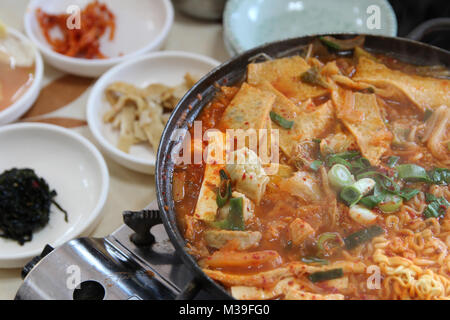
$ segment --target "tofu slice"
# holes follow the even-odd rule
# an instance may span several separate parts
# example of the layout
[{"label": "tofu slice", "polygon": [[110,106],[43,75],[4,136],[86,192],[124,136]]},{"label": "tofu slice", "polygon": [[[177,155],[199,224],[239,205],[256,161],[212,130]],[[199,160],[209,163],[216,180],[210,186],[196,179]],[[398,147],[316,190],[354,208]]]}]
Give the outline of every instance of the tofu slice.
[{"label": "tofu slice", "polygon": [[224,168],[224,165],[219,165],[207,164],[205,168],[204,176],[197,203],[194,213],[194,218],[200,220],[208,222],[214,221],[217,213],[218,207],[216,200],[216,189],[220,183],[220,170]]},{"label": "tofu slice", "polygon": [[[217,196],[216,193],[221,181],[220,174],[220,170],[225,169],[225,164],[221,163],[220,159],[225,159],[225,138],[223,134],[217,131],[209,138],[213,138],[208,145],[207,156],[205,168],[204,175],[195,210],[193,215],[195,219],[201,220],[207,222],[211,222],[215,220],[217,214],[218,206],[216,200]],[[199,150],[195,151],[195,142],[194,145],[194,152],[203,152],[203,150]]]},{"label": "tofu slice", "polygon": [[240,231],[218,230],[209,230],[205,232],[205,239],[208,245],[211,247],[219,249],[226,245],[229,241],[234,240],[238,240],[239,243],[238,250],[246,250],[252,248],[257,247],[262,237],[262,233],[255,231]]},{"label": "tofu slice", "polygon": [[251,200],[246,197],[245,194],[235,191],[233,191],[232,194],[232,198],[238,198],[242,197],[243,199],[243,207],[244,205],[243,211],[244,209],[243,216],[245,221],[247,221],[254,217],[254,206]]}]

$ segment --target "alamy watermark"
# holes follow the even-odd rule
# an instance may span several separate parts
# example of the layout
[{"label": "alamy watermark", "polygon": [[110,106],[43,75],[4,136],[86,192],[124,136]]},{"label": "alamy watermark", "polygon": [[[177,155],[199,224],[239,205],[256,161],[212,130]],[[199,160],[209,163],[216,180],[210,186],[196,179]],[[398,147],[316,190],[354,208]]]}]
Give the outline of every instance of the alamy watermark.
[{"label": "alamy watermark", "polygon": [[[366,7],[366,13],[368,16],[366,20],[366,27],[370,30],[381,29],[381,8],[377,5],[373,4]],[[77,5],[72,4],[67,7],[66,12],[69,16],[68,16],[66,21],[66,25],[69,30],[81,29],[81,8]],[[303,2],[297,1],[299,2],[291,2],[289,5],[289,9],[294,10],[304,10]]]},{"label": "alamy watermark", "polygon": [[381,29],[381,10],[379,6],[377,5],[371,5],[367,7],[366,12],[369,15],[366,21],[366,25],[369,30],[372,30],[377,29],[377,30]]},{"label": "alamy watermark", "polygon": [[69,15],[66,20],[66,25],[69,30],[80,29],[81,29],[81,9],[79,6],[75,5],[71,5],[67,7],[66,12]]},{"label": "alamy watermark", "polygon": [[[82,276],[81,270],[78,265],[71,265],[66,268],[67,279],[66,277],[66,285],[67,289],[72,290],[80,289]],[[382,277],[380,269],[377,265],[371,265],[366,268],[366,274],[369,275],[366,281],[366,285],[367,289],[372,290],[377,290],[381,289],[381,283]],[[107,278],[103,279],[105,283],[108,282],[111,286],[113,282],[123,280],[127,280],[131,279],[135,277],[139,274],[144,275],[148,275],[150,272],[143,270],[139,271],[127,272],[118,272],[107,275]]]},{"label": "alamy watermark", "polygon": [[[194,121],[193,128],[193,137],[188,129],[175,129],[171,137],[171,141],[175,142],[171,157],[175,164],[179,165],[196,164],[255,164],[259,162],[263,165],[277,165],[279,162],[279,129],[250,129],[246,130],[240,129],[227,129],[225,134],[217,129],[209,129],[204,131],[202,125],[202,121]],[[245,148],[255,153],[259,159],[253,157],[249,154],[241,153],[236,153],[235,150],[242,150]]]}]

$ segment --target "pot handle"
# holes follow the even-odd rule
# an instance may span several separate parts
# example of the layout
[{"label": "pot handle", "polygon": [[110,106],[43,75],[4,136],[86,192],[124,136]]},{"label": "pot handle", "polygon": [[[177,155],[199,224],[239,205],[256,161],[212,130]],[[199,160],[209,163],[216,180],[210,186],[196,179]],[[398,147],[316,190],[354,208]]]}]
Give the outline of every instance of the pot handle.
[{"label": "pot handle", "polygon": [[412,30],[406,37],[411,39],[414,40],[419,41],[423,39],[426,35],[432,32],[444,30],[450,30],[450,18],[437,18],[429,20],[428,20],[422,23]]}]

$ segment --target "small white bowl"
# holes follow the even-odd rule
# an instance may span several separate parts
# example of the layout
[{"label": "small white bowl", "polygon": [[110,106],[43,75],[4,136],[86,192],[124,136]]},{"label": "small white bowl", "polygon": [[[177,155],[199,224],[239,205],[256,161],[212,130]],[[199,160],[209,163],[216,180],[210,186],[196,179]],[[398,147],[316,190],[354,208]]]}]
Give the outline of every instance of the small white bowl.
[{"label": "small white bowl", "polygon": [[87,105],[87,119],[89,127],[94,137],[106,153],[113,159],[120,164],[132,170],[143,173],[150,174],[154,174],[156,157],[156,151],[147,144],[143,143],[132,146],[128,154],[116,148],[119,135],[118,130],[114,130],[110,124],[105,124],[102,119],[105,112],[111,108],[104,95],[104,91],[108,85],[114,82],[119,81],[130,83],[138,87],[143,88],[152,83],[163,83],[167,85],[175,85],[180,84],[183,80],[184,75],[188,72],[195,76],[203,76],[221,63],[211,58],[192,53],[171,51],[165,51],[163,52],[153,53],[122,64],[113,68],[106,73],[99,79],[91,90]]},{"label": "small white bowl", "polygon": [[109,185],[109,173],[105,162],[101,154],[91,142],[73,131],[52,125],[44,124],[26,124],[22,123],[5,126],[0,128],[0,150],[6,150],[0,158],[0,173],[13,168],[27,168],[34,169],[37,175],[43,177],[48,183],[51,189],[56,190],[58,194],[55,199],[68,213],[68,224],[64,220],[64,216],[55,206],[51,207],[50,221],[48,225],[34,234],[32,242],[27,242],[22,246],[12,240],[0,238],[0,268],[12,268],[21,267],[33,257],[39,254],[47,243],[56,247],[80,235],[90,233],[99,221],[100,215],[108,195]]},{"label": "small white bowl", "polygon": [[110,58],[102,59],[86,59],[69,57],[54,51],[45,39],[36,17],[36,9],[40,8],[45,12],[58,14],[65,13],[68,7],[75,5],[82,9],[93,0],[32,0],[27,8],[24,19],[25,29],[28,36],[38,47],[47,62],[53,66],[65,72],[81,76],[97,77],[113,66],[131,58],[148,52],[160,49],[168,35],[174,20],[174,11],[170,0],[109,0],[105,2],[109,8],[116,16],[115,40],[109,41],[109,29],[101,40],[101,51]]},{"label": "small white bowl", "polygon": [[40,91],[43,74],[43,63],[42,58],[39,52],[30,40],[21,33],[14,29],[7,26],[7,32],[27,44],[34,53],[34,59],[35,69],[33,82],[32,82],[30,87],[25,91],[23,95],[18,98],[14,103],[5,109],[0,112],[0,125],[9,123],[14,121],[21,117],[25,113],[29,110],[36,100],[38,96]]}]

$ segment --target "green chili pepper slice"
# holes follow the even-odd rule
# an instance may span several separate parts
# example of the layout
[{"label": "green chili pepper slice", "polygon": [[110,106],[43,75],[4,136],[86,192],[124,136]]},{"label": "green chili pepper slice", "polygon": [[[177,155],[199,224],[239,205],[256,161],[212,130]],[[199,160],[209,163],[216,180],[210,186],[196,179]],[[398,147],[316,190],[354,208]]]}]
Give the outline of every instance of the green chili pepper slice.
[{"label": "green chili pepper slice", "polygon": [[270,113],[270,117],[272,121],[273,121],[282,127],[286,129],[290,129],[293,127],[294,123],[294,121],[291,121],[284,118],[280,115],[272,111]]}]

